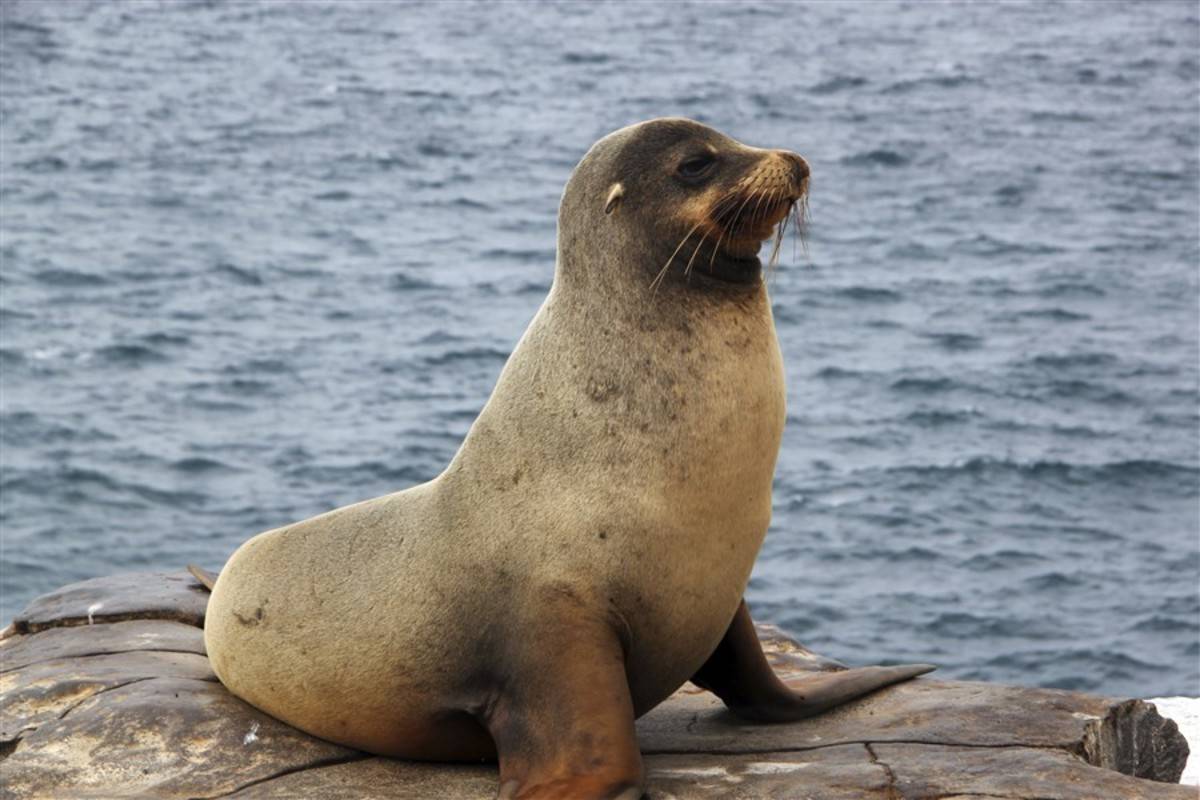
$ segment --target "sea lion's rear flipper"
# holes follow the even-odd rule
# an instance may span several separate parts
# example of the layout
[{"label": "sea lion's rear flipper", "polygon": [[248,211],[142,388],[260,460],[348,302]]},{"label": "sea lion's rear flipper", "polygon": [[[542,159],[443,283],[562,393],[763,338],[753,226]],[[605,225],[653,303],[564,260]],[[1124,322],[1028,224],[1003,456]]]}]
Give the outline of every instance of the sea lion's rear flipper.
[{"label": "sea lion's rear flipper", "polygon": [[214,573],[204,569],[194,564],[187,564],[187,570],[211,593],[218,577],[218,573]]},{"label": "sea lion's rear flipper", "polygon": [[934,666],[925,664],[881,667],[868,667],[817,673],[786,684],[775,675],[764,654],[744,600],[718,647],[692,679],[693,683],[715,694],[737,715],[758,721],[771,722],[793,721],[809,717],[881,688],[935,670]]}]

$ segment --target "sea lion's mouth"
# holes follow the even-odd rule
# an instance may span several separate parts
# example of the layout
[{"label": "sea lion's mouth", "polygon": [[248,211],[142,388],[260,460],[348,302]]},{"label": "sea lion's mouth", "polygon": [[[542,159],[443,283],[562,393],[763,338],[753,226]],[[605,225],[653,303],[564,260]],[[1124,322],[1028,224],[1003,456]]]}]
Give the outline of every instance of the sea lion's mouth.
[{"label": "sea lion's mouth", "polygon": [[764,208],[756,208],[753,213],[740,215],[728,214],[715,220],[725,234],[717,237],[719,252],[714,260],[722,262],[727,268],[713,276],[719,279],[730,277],[740,283],[763,268],[758,254],[765,242],[775,239],[769,262],[774,263],[788,223],[792,218],[800,197],[783,197]]},{"label": "sea lion's mouth", "polygon": [[774,183],[764,185],[753,180],[721,197],[706,210],[681,239],[650,285],[655,290],[675,262],[683,265],[681,278],[686,281],[694,276],[726,283],[749,284],[761,280],[762,266],[758,253],[766,241],[773,240],[768,263],[773,266],[777,261],[789,225],[793,223],[802,239],[806,214],[808,178],[807,173],[785,185]]}]

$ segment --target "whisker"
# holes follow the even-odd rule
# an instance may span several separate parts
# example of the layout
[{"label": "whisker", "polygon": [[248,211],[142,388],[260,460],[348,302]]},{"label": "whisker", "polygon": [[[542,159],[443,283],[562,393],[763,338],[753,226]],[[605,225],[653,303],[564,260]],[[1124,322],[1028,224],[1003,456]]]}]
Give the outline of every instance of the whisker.
[{"label": "whisker", "polygon": [[760,193],[756,204],[754,210],[751,214],[748,227],[753,227],[758,221],[759,217],[759,213],[762,208],[763,202],[768,195],[765,193]]},{"label": "whisker", "polygon": [[[650,287],[652,293],[656,293],[672,263],[677,255],[697,229],[704,225],[709,220],[702,220],[693,226],[681,240],[662,268],[651,282]],[[714,209],[719,207],[736,197],[736,189],[729,192],[714,204]]]},{"label": "whisker", "polygon": [[785,237],[788,224],[791,219],[791,208],[789,208],[787,213],[777,227],[771,252],[768,263],[769,267],[774,267],[777,265],[781,247]]},{"label": "whisker", "polygon": [[746,186],[746,193],[740,206],[732,217],[728,226],[732,231],[737,232],[743,227],[740,220],[743,212],[747,204],[755,197],[754,184],[756,182],[752,182]]},{"label": "whisker", "polygon": [[690,275],[692,264],[697,254],[703,245],[711,230],[707,230],[704,235],[694,250],[693,253],[686,266],[684,272],[685,277]]},{"label": "whisker", "polygon": [[721,233],[717,241],[714,246],[712,253],[710,256],[710,262],[709,269],[710,273],[713,271],[715,256],[719,251],[721,243],[726,235],[725,227],[721,227]]},{"label": "whisker", "polygon": [[657,287],[661,282],[665,275],[669,267],[680,250],[695,231],[703,225],[705,221],[701,221],[694,226],[684,237],[651,283],[650,287],[653,293],[657,291]]}]

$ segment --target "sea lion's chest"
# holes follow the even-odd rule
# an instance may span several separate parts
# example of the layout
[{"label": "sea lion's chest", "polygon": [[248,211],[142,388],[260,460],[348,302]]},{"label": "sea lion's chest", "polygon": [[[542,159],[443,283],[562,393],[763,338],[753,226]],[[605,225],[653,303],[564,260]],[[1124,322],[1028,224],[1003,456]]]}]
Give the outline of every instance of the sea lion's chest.
[{"label": "sea lion's chest", "polygon": [[540,426],[555,418],[564,424],[551,439],[562,447],[564,475],[554,481],[556,496],[573,498],[569,505],[580,510],[578,528],[571,533],[573,567],[591,576],[613,600],[630,635],[628,666],[635,705],[642,711],[661,701],[695,672],[719,642],[739,604],[770,519],[773,475],[786,414],[786,393],[780,351],[764,294],[750,309],[731,308],[699,321],[667,320],[635,337],[615,335],[615,346],[594,343],[588,355],[558,368],[560,406],[538,416]]}]

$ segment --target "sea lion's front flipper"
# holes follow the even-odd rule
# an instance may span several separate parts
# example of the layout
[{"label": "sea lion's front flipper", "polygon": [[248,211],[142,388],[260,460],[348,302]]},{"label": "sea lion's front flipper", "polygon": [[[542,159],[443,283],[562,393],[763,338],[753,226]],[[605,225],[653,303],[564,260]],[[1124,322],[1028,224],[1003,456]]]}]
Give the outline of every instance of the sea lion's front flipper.
[{"label": "sea lion's front flipper", "polygon": [[693,683],[717,695],[733,713],[745,718],[765,722],[785,722],[806,718],[883,687],[932,671],[935,667],[927,664],[862,668],[816,673],[786,684],[775,675],[764,655],[747,607],[743,600],[720,644],[692,679]]},{"label": "sea lion's front flipper", "polygon": [[187,570],[211,593],[218,577],[218,573],[214,573],[204,569],[194,564],[187,564]]},{"label": "sea lion's front flipper", "polygon": [[617,634],[605,623],[578,620],[579,607],[561,609],[575,614],[574,618],[543,609],[541,618],[521,631],[522,645],[496,666],[506,677],[478,715],[495,742],[500,771],[499,800],[635,800],[642,796],[642,760],[635,736],[633,707],[624,666],[624,653]]}]

